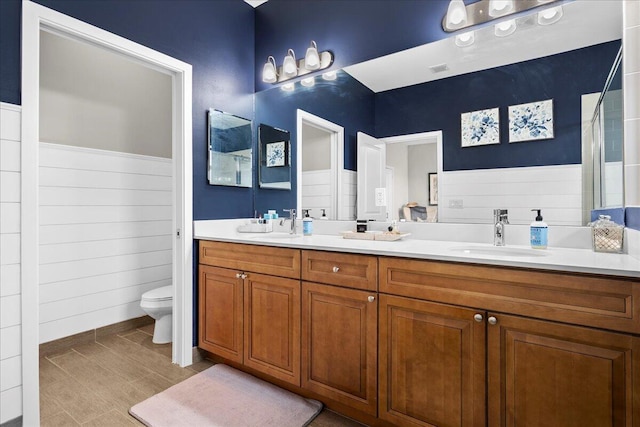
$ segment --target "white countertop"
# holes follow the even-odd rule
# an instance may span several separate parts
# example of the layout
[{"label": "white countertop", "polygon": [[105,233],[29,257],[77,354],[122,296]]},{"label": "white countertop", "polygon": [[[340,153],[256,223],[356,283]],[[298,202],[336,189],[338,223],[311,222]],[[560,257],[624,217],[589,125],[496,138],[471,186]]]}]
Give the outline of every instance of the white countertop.
[{"label": "white countertop", "polygon": [[[497,247],[490,244],[418,239],[408,236],[394,242],[344,239],[340,234],[315,234],[311,236],[303,236],[299,234],[294,237],[285,232],[261,233],[237,233],[236,228],[247,220],[210,220],[208,221],[194,221],[194,239],[283,247],[376,255],[504,266],[572,272],[602,274],[640,278],[640,260],[625,254],[596,253],[590,249],[552,248],[540,250],[534,250],[527,246],[512,245]],[[301,234],[301,226],[297,230]]]}]

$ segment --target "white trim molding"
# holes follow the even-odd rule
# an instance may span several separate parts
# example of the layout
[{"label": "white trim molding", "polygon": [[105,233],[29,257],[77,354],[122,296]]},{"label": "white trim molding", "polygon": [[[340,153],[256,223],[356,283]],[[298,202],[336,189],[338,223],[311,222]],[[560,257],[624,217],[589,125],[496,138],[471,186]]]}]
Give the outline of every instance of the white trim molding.
[{"label": "white trim molding", "polygon": [[39,236],[38,230],[39,218],[38,172],[39,164],[38,150],[39,140],[39,77],[40,31],[46,30],[116,52],[147,66],[172,76],[173,88],[173,161],[174,227],[176,234],[173,245],[174,263],[174,334],[173,361],[181,366],[191,365],[192,359],[193,332],[192,321],[193,278],[192,273],[193,256],[192,201],[192,66],[188,64],[116,35],[27,0],[22,1],[22,154],[21,158],[22,182],[21,194],[22,200],[21,226],[22,240],[21,251],[22,319],[23,425],[39,425],[39,371],[38,367],[39,293],[39,260],[38,256]]}]

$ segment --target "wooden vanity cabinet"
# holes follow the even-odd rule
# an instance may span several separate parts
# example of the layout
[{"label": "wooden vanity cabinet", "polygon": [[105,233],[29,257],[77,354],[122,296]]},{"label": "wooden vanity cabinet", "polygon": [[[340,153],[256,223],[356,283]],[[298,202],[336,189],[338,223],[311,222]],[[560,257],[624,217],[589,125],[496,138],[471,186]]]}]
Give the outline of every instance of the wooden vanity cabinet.
[{"label": "wooden vanity cabinet", "polygon": [[302,255],[302,387],[374,417],[377,413],[377,325],[378,319],[377,256],[350,254],[303,250]]},{"label": "wooden vanity cabinet", "polygon": [[525,318],[496,313],[489,313],[487,328],[488,386],[488,422],[490,426],[519,426],[544,427],[548,426],[611,427],[640,426],[640,338],[618,333]]},{"label": "wooden vanity cabinet", "polygon": [[486,416],[485,393],[485,334],[484,313],[476,310],[380,294],[379,386],[379,418],[399,426],[436,426],[440,427],[457,426],[481,427],[485,425]]},{"label": "wooden vanity cabinet", "polygon": [[[598,276],[544,272],[380,257],[380,290],[402,294],[406,297],[380,295],[380,406],[379,417],[400,426],[484,426],[486,421],[489,426],[533,426],[628,427],[640,424],[640,338],[632,334],[638,323],[638,281]],[[482,408],[484,377],[487,381],[486,416]],[[594,328],[601,325],[623,330],[618,332]],[[480,307],[475,310],[456,305],[456,301],[468,307]],[[483,363],[486,356],[486,372],[481,374]],[[440,384],[443,377],[449,383]]]},{"label": "wooden vanity cabinet", "polygon": [[294,385],[300,386],[300,285],[299,274],[300,250],[275,248],[207,241],[200,241],[200,325],[200,347],[214,354],[249,367]]}]

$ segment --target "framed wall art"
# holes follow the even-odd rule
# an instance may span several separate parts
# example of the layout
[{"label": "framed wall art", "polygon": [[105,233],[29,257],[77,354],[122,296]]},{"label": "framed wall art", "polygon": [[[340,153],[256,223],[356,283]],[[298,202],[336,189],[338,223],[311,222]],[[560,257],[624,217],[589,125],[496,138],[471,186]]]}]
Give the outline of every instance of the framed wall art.
[{"label": "framed wall art", "polygon": [[461,114],[461,146],[466,147],[479,146],[483,145],[496,144],[500,144],[499,132],[499,108],[491,108],[493,109],[480,110]]},{"label": "framed wall art", "polygon": [[545,101],[509,106],[509,143],[526,141],[550,139],[554,138],[553,115],[553,100],[545,100]]}]

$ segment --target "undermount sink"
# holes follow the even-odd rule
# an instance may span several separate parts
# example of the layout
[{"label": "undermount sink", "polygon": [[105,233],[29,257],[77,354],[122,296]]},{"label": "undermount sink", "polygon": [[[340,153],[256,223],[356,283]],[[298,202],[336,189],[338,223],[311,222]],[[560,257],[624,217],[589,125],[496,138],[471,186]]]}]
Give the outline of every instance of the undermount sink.
[{"label": "undermount sink", "polygon": [[261,235],[250,237],[250,239],[255,240],[262,240],[283,239],[294,239],[303,237],[302,235],[296,234],[284,233],[276,232],[272,232],[270,233],[266,233]]},{"label": "undermount sink", "polygon": [[514,248],[506,246],[466,246],[464,247],[456,247],[450,248],[450,251],[458,252],[473,255],[483,255],[507,257],[543,257],[548,255],[544,250],[521,248]]}]

